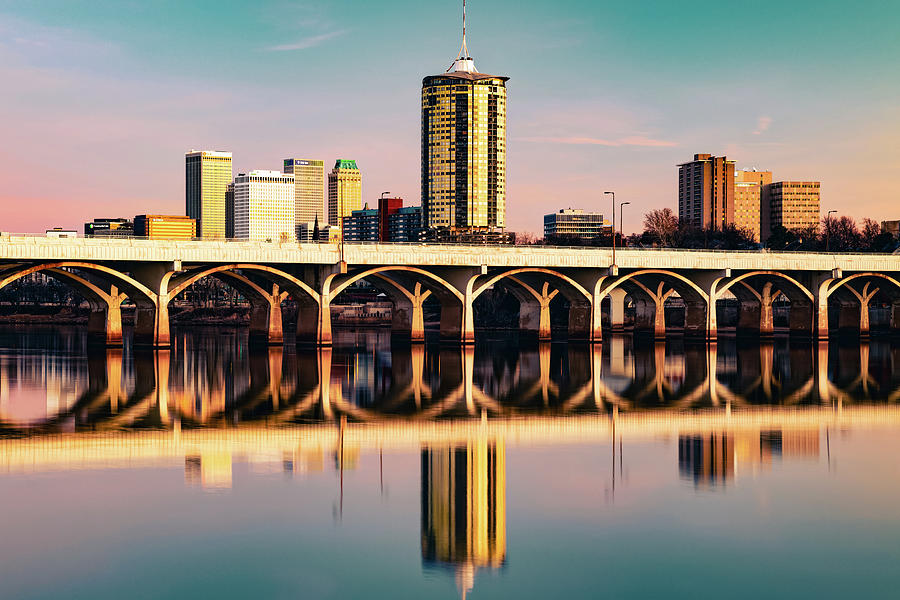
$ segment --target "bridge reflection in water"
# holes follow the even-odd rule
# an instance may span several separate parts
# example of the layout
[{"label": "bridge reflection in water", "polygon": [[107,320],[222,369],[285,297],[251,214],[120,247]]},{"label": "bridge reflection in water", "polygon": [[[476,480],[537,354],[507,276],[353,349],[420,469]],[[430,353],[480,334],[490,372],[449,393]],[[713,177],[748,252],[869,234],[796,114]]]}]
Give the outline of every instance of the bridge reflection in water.
[{"label": "bridge reflection in water", "polygon": [[878,340],[854,346],[777,340],[747,346],[731,343],[684,345],[679,340],[635,346],[631,338],[613,337],[604,345],[490,343],[459,348],[422,345],[391,347],[387,336],[345,334],[334,347],[300,351],[278,347],[251,351],[246,339],[236,331],[216,334],[184,333],[173,350],[135,352],[129,347],[88,354],[46,345],[46,340],[22,336],[0,353],[0,473],[169,466],[183,468],[185,484],[210,489],[231,487],[234,463],[249,463],[255,468],[301,476],[322,472],[358,469],[362,453],[397,449],[418,451],[421,459],[421,556],[425,567],[451,570],[463,595],[472,588],[477,571],[506,565],[506,451],[511,447],[564,442],[594,443],[610,448],[614,478],[625,442],[665,439],[677,444],[677,474],[691,486],[717,490],[746,474],[755,475],[781,460],[830,460],[830,431],[856,427],[879,427],[900,425],[900,346]]}]

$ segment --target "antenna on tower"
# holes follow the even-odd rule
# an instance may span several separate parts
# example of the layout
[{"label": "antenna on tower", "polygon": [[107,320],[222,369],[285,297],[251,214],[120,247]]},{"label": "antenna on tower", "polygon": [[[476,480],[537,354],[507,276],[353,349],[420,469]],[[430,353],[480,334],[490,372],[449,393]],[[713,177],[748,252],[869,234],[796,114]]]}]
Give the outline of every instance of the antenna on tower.
[{"label": "antenna on tower", "polygon": [[462,44],[460,54],[461,58],[469,59],[468,50],[466,44],[466,0],[463,0],[462,25]]},{"label": "antenna on tower", "polygon": [[469,54],[466,41],[466,0],[462,0],[462,42],[460,50],[457,57],[448,70],[448,71],[477,73],[477,69],[475,69],[474,62]]}]

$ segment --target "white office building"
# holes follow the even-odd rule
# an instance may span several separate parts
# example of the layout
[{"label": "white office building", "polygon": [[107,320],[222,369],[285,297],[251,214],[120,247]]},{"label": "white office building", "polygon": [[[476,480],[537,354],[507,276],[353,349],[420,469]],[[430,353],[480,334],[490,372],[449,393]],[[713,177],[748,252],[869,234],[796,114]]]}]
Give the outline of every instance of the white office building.
[{"label": "white office building", "polygon": [[295,216],[295,183],[293,175],[269,170],[255,170],[247,174],[239,174],[234,180],[234,234],[236,238],[271,242],[296,241]]}]

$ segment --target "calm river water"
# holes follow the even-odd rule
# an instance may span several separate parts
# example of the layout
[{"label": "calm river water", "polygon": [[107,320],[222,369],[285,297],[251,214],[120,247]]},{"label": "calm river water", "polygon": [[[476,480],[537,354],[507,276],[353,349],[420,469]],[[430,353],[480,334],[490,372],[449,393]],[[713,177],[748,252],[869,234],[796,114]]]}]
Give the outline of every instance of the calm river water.
[{"label": "calm river water", "polygon": [[661,344],[634,344],[630,338],[610,338],[600,347],[519,342],[499,334],[467,349],[438,346],[392,347],[387,330],[339,332],[333,350],[249,347],[245,330],[201,329],[178,331],[171,351],[90,350],[80,329],[6,327],[0,331],[0,598],[666,598],[729,597],[894,598],[900,585],[900,346],[889,341],[817,344],[790,341],[685,345],[678,337]]}]

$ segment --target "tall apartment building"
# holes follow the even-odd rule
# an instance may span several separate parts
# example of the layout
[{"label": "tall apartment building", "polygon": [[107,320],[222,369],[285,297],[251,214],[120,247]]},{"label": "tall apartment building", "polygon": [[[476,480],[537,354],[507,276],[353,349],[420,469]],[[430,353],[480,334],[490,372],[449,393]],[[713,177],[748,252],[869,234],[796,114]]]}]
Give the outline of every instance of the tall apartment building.
[{"label": "tall apartment building", "polygon": [[606,221],[601,213],[586,212],[581,209],[560,209],[558,212],[544,215],[544,238],[561,237],[566,237],[592,240],[603,234],[607,235],[611,234],[611,225]]},{"label": "tall apartment building", "polygon": [[236,238],[271,242],[296,241],[296,234],[294,208],[295,188],[294,176],[276,171],[256,170],[246,174],[239,174],[234,180],[234,225]]},{"label": "tall apartment building", "polygon": [[734,223],[735,199],[735,163],[724,157],[716,157],[709,154],[695,154],[693,160],[679,165],[678,180],[679,184],[678,197],[679,220],[700,228],[718,228]]},{"label": "tall apartment building", "polygon": [[765,187],[772,183],[772,175],[771,171],[745,170],[736,170],[735,178],[734,225],[752,232],[755,241],[761,241],[762,217],[763,213],[769,214],[764,205],[768,200]]},{"label": "tall apartment building", "polygon": [[317,216],[320,222],[325,223],[325,183],[324,161],[316,159],[306,159],[290,158],[283,161],[283,173],[294,175],[295,187],[295,221],[298,231],[301,223],[314,222]]},{"label": "tall apartment building", "polygon": [[464,25],[462,45],[457,57],[445,74],[424,77],[422,85],[421,194],[424,227],[464,229],[489,228],[504,228],[506,224],[506,147],[507,77],[491,75],[478,72],[466,46]]},{"label": "tall apartment building", "polygon": [[773,229],[780,226],[786,229],[803,229],[819,226],[820,212],[820,182],[810,181],[779,181],[766,186],[764,193],[768,195],[768,215],[764,217],[763,221],[768,223],[768,227],[763,230],[764,239],[768,239]]},{"label": "tall apartment building", "polygon": [[226,232],[226,188],[232,180],[232,153],[219,151],[199,151],[191,150],[185,154],[186,168],[186,214],[197,222],[197,237],[215,239],[225,238]]},{"label": "tall apartment building", "polygon": [[337,159],[333,169],[328,176],[328,224],[337,226],[341,225],[343,217],[349,216],[352,211],[360,209],[362,205],[361,194],[361,175],[355,160]]}]

